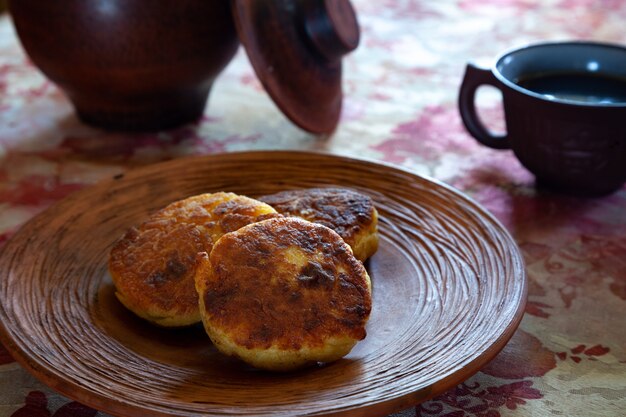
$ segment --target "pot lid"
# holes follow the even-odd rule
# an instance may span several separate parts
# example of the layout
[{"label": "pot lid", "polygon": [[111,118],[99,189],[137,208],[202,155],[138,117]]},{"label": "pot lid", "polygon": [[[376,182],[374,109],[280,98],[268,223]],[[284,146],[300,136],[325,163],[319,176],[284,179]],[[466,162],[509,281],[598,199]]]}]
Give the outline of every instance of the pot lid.
[{"label": "pot lid", "polygon": [[234,0],[233,13],[239,37],[245,48],[250,61],[259,79],[276,104],[289,119],[301,128],[313,133],[330,133],[336,128],[340,115],[342,100],[342,57],[358,46],[360,34],[355,12],[349,0]]}]

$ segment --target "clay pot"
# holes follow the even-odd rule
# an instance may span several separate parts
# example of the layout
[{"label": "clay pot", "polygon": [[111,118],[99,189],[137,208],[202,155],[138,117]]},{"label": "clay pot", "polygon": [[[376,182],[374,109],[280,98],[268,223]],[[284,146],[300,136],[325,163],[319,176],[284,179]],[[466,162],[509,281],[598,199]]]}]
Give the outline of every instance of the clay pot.
[{"label": "clay pot", "polygon": [[197,120],[202,114],[214,79],[231,59],[239,45],[230,8],[230,2],[222,0],[58,0],[52,1],[30,0],[10,0],[9,6],[19,38],[31,59],[45,75],[62,88],[73,103],[80,118],[87,123],[109,129],[126,130],[158,130]]}]

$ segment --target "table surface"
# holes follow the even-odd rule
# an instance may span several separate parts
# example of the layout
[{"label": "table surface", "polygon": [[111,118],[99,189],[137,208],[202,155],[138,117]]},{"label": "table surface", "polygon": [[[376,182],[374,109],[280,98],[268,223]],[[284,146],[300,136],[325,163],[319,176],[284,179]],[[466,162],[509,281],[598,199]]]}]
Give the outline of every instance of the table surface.
[{"label": "table surface", "polygon": [[[218,79],[201,122],[156,134],[125,134],[105,132],[80,124],[64,94],[44,78],[24,55],[7,16],[0,18],[0,245],[30,218],[72,192],[132,168],[183,156],[247,150],[287,149],[318,150],[385,161],[446,182],[473,197],[501,221],[516,240],[524,256],[529,280],[529,299],[522,325],[502,352],[476,375],[443,395],[394,416],[474,417],[553,416],[625,416],[626,410],[626,188],[604,198],[577,199],[534,189],[534,180],[509,151],[497,151],[480,146],[464,130],[457,111],[456,98],[466,62],[472,60],[489,64],[503,50],[540,40],[589,39],[626,43],[626,4],[621,0],[502,0],[378,1],[354,0],[363,31],[360,48],[345,60],[344,80],[345,100],[339,129],[329,137],[315,137],[296,128],[278,111],[258,82],[242,49]],[[58,395],[34,379],[0,346],[0,416],[95,416],[96,411]],[[497,93],[487,90],[480,93],[481,115],[494,130],[504,129],[501,104]]]}]

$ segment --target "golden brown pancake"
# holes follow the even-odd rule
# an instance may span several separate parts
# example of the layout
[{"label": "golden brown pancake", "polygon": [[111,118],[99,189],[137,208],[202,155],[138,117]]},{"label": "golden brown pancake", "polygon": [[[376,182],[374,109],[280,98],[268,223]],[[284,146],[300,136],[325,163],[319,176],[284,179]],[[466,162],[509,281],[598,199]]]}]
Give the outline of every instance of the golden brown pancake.
[{"label": "golden brown pancake", "polygon": [[200,254],[195,280],[200,299],[200,310],[206,331],[217,348],[225,354],[235,356],[260,369],[284,371],[290,370],[318,362],[330,362],[345,356],[357,342],[366,336],[365,326],[371,310],[371,287],[369,277],[362,263],[354,257],[350,248],[336,232],[324,226],[293,217],[271,219],[248,225],[234,232],[226,234],[216,242],[210,254]]},{"label": "golden brown pancake", "polygon": [[299,217],[328,227],[337,232],[352,249],[354,254],[359,260],[364,261],[374,254],[378,247],[378,233],[377,228],[378,214],[370,197],[352,190],[343,188],[313,188],[286,191],[258,198],[275,208],[280,214]]},{"label": "golden brown pancake", "polygon": [[145,222],[135,228],[131,228],[115,245],[111,251],[109,261],[109,270],[117,290],[116,295],[125,306],[139,316],[156,324],[169,327],[184,326],[201,322],[194,280],[198,252],[210,252],[214,243],[224,234],[256,221],[280,215],[268,205],[253,199],[231,193],[221,193],[196,195],[173,203],[151,215]]}]

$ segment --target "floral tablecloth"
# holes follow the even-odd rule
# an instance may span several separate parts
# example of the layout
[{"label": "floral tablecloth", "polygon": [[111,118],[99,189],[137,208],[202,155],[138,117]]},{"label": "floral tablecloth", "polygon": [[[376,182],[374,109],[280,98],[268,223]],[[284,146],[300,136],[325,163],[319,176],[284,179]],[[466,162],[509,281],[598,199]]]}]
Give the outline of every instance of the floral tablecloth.
[{"label": "floral tablecloth", "polygon": [[[63,94],[41,75],[22,52],[8,17],[0,17],[0,242],[5,242],[21,225],[54,202],[83,187],[128,169],[186,155],[261,149],[308,149],[382,160],[443,180],[472,196],[498,217],[518,242],[525,258],[529,280],[529,300],[521,326],[505,349],[488,366],[467,381],[433,400],[396,414],[400,416],[471,417],[556,416],[626,416],[626,188],[604,198],[578,199],[535,190],[533,178],[508,151],[495,151],[478,145],[464,130],[457,112],[456,96],[467,60],[489,63],[502,50],[540,40],[589,39],[626,43],[626,4],[621,0],[369,0],[354,0],[363,32],[360,48],[345,60],[345,100],[340,127],[331,137],[313,137],[293,126],[264,93],[242,49],[217,81],[204,116],[199,123],[155,134],[108,133],[80,124]],[[58,395],[34,379],[0,345],[0,416],[71,417],[99,415],[96,411]],[[498,95],[487,88],[480,93],[481,115],[495,131],[505,129]]]}]

